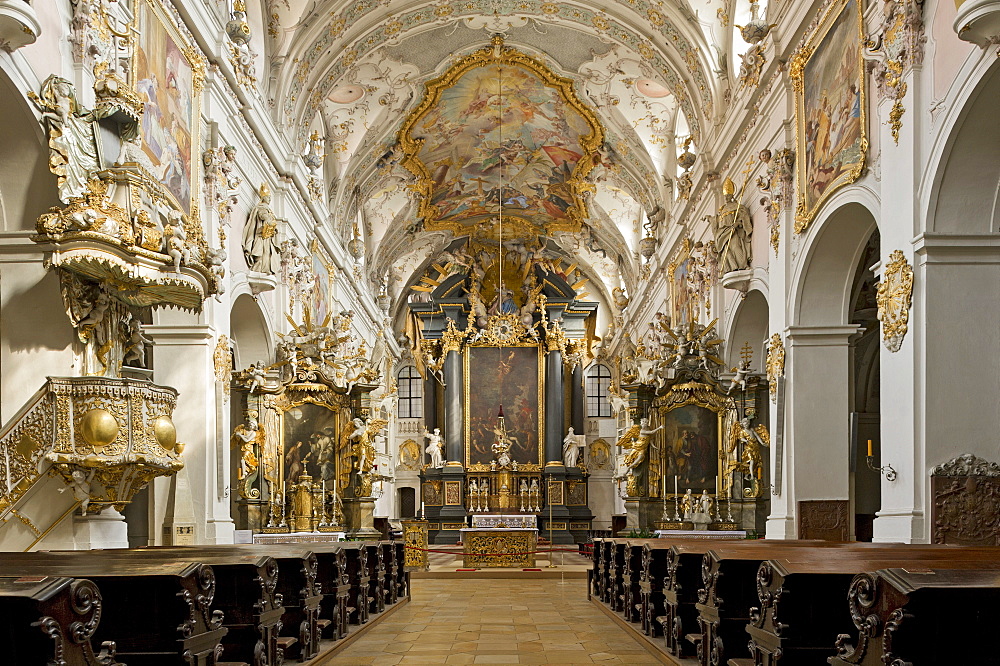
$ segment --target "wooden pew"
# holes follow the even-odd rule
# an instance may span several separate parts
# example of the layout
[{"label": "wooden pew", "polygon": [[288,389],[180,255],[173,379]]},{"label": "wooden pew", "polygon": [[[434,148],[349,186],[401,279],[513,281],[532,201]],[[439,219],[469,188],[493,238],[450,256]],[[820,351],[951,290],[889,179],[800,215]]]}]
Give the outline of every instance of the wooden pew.
[{"label": "wooden pew", "polygon": [[369,578],[368,551],[363,542],[341,542],[341,546],[345,555],[348,580],[350,584],[347,613],[350,624],[366,624],[369,618],[369,610],[371,601],[369,597]]},{"label": "wooden pew", "polygon": [[304,661],[319,654],[320,626],[320,603],[323,597],[321,584],[318,580],[318,557],[304,544],[273,544],[269,545],[232,545],[157,547],[132,550],[140,553],[144,552],[160,554],[169,553],[177,557],[212,562],[219,566],[226,566],[231,555],[257,558],[272,557],[278,565],[275,594],[281,598],[282,611],[276,642],[281,649],[285,658],[292,658]]},{"label": "wooden pew", "polygon": [[364,541],[364,547],[367,552],[367,559],[369,583],[368,595],[369,603],[369,615],[385,611],[385,564],[383,558],[383,552],[379,541]]},{"label": "wooden pew", "polygon": [[[749,645],[753,664],[767,666],[821,663],[830,656],[842,630],[852,626],[852,612],[859,610],[843,603],[853,580],[858,580],[855,597],[871,595],[875,590],[866,587],[867,578],[855,579],[857,575],[889,567],[992,570],[994,575],[1000,573],[999,548],[943,548],[932,546],[902,546],[891,549],[846,549],[829,552],[805,551],[788,560],[765,561],[760,564],[757,575],[759,606],[751,609],[751,622],[745,627],[751,638]],[[950,660],[953,663],[983,663],[978,661],[968,662]],[[839,638],[842,646],[847,638]],[[955,643],[961,642],[956,634]]]},{"label": "wooden pew", "polygon": [[383,584],[384,590],[384,602],[387,607],[397,602],[399,594],[396,577],[397,577],[396,556],[395,544],[391,541],[379,541],[384,568]]},{"label": "wooden pew", "polygon": [[121,666],[115,659],[115,641],[103,642],[101,651],[95,656],[91,642],[102,616],[102,598],[96,585],[91,580],[48,576],[30,576],[21,578],[0,578],[0,641],[3,645],[5,663],[21,666],[49,666],[54,663],[69,666]]},{"label": "wooden pew", "polygon": [[398,540],[393,542],[396,567],[397,598],[405,597],[410,599],[410,576],[405,567],[405,542]]},{"label": "wooden pew", "polygon": [[664,539],[656,539],[643,545],[642,554],[642,571],[639,583],[639,592],[640,596],[639,611],[644,634],[656,637],[662,635],[662,626],[654,620],[664,614],[664,581],[667,576],[667,557],[670,552],[670,543]]},{"label": "wooden pew", "polygon": [[[286,649],[298,642],[296,637],[281,637],[282,617],[285,613],[284,600],[279,587],[279,566],[274,558],[259,552],[243,551],[233,546],[203,546],[199,547],[159,547],[90,551],[117,567],[119,562],[138,561],[160,562],[179,561],[196,561],[211,565],[216,575],[216,590],[215,605],[224,615],[223,626],[229,631],[222,642],[226,657],[240,663],[279,666],[283,661]],[[70,557],[79,555],[80,551],[58,551],[59,555]]]},{"label": "wooden pew", "polygon": [[602,600],[604,585],[604,581],[606,577],[605,565],[606,559],[604,556],[606,545],[603,538],[594,538],[591,545],[592,549],[591,556],[592,560],[592,564],[588,578],[589,585],[588,592],[588,600],[592,595]]},{"label": "wooden pew", "polygon": [[[117,648],[116,657],[131,666],[221,666],[223,647],[220,643],[229,631],[223,625],[223,614],[216,605],[217,575],[212,566],[197,562],[184,562],[171,559],[108,558],[103,551],[81,551],[66,553],[0,553],[0,576],[33,576],[82,577],[94,581],[100,588],[103,601],[101,624],[94,630],[94,640],[100,642],[114,641]],[[232,655],[226,655],[225,660],[233,660]],[[233,663],[253,663],[242,660]]]},{"label": "wooden pew", "polygon": [[622,563],[623,567],[619,591],[622,612],[626,620],[633,623],[642,621],[643,614],[640,594],[643,569],[643,549],[646,544],[661,541],[657,539],[646,539],[630,538],[625,540],[625,549]]},{"label": "wooden pew", "polygon": [[836,644],[837,654],[827,659],[834,666],[883,666],[887,664],[972,664],[994,666],[1000,663],[1000,655],[992,641],[981,639],[992,634],[1000,624],[1000,573],[994,570],[920,569],[889,568],[870,574],[860,574],[853,579],[848,594],[848,607],[859,635],[852,646],[848,634],[839,635]]}]

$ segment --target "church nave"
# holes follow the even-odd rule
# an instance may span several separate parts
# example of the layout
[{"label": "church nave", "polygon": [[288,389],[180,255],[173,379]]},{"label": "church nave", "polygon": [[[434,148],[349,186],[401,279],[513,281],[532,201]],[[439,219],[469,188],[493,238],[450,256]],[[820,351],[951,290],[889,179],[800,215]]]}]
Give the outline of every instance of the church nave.
[{"label": "church nave", "polygon": [[466,664],[655,664],[660,662],[599,609],[586,600],[581,580],[451,579],[413,579],[411,601],[322,665]]}]

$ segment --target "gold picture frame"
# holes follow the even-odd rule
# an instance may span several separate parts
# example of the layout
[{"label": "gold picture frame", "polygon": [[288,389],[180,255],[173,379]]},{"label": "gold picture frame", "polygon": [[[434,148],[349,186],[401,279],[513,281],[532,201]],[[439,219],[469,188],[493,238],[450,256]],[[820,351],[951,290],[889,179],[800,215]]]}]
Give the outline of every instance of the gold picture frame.
[{"label": "gold picture frame", "polygon": [[861,0],[834,0],[825,11],[816,29],[790,60],[789,71],[795,95],[797,156],[797,201],[794,230],[802,234],[810,225],[820,208],[836,190],[857,180],[865,170],[868,145],[865,72],[863,53],[864,35]]},{"label": "gold picture frame", "polygon": [[444,498],[444,505],[449,506],[460,506],[463,504],[462,499],[462,481],[445,481]]},{"label": "gold picture frame", "polygon": [[[470,345],[465,347],[463,354],[463,370],[464,376],[463,399],[463,420],[465,460],[466,467],[475,464],[472,459],[472,396],[470,388],[470,364],[472,354],[482,350],[494,350],[498,354],[505,349],[535,349],[537,353],[537,393],[536,397],[537,413],[537,459],[533,461],[517,461],[519,465],[523,463],[544,465],[545,427],[545,356],[542,345],[536,344],[515,344],[502,347],[489,345]],[[507,409],[512,408],[508,404]]]},{"label": "gold picture frame", "polygon": [[144,111],[141,118],[140,147],[153,171],[149,173],[158,189],[156,193],[198,223],[201,176],[201,96],[204,86],[206,59],[175,23],[165,5],[159,0],[136,0],[135,7],[138,28],[131,66],[131,80],[140,100],[144,101]]},{"label": "gold picture frame", "polygon": [[[348,487],[350,480],[350,451],[343,451],[341,439],[345,428],[350,420],[350,405],[347,397],[332,391],[324,391],[313,393],[286,391],[275,398],[274,408],[278,416],[278,429],[280,444],[276,452],[280,459],[273,461],[277,485],[283,494],[287,490],[289,465],[294,463],[295,456],[289,448],[290,439],[295,439],[295,431],[302,429],[320,432],[330,427],[333,440],[333,475],[337,482],[336,492],[341,493]],[[310,472],[310,463],[314,466],[318,464],[318,460],[310,460],[312,453],[299,451],[299,461],[306,473]],[[321,475],[313,477],[316,482],[321,482]],[[290,419],[301,422],[297,425],[292,423]],[[322,417],[322,425],[316,420]],[[327,489],[332,492],[335,488],[331,487]],[[309,428],[310,424],[318,427]]]}]

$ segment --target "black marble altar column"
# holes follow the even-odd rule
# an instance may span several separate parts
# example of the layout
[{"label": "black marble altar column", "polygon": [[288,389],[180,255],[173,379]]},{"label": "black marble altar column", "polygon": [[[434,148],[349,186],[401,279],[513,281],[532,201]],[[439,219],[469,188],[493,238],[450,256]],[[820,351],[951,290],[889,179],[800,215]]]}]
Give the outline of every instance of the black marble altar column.
[{"label": "black marble altar column", "polygon": [[445,453],[447,461],[462,464],[463,407],[462,400],[462,372],[461,357],[457,351],[452,350],[447,353],[444,364],[444,377],[445,381],[444,396],[444,423]]},{"label": "black marble altar column", "polygon": [[562,354],[558,347],[548,350],[546,356],[545,383],[545,464],[556,462],[562,465],[562,448],[564,416],[564,399]]},{"label": "black marble altar column", "polygon": [[430,431],[439,426],[437,422],[437,381],[428,370],[428,377],[423,382],[423,418],[425,427]]},{"label": "black marble altar column", "polygon": [[578,363],[573,369],[571,377],[572,386],[571,395],[571,423],[576,434],[583,434],[585,425],[584,423],[585,413],[585,389],[583,368],[582,363]]}]

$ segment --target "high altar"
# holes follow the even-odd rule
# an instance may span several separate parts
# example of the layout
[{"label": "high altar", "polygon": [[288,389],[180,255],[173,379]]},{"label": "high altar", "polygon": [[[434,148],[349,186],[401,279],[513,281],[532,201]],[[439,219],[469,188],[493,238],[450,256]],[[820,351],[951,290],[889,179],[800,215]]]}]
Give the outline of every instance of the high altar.
[{"label": "high altar", "polygon": [[[588,471],[576,465],[577,455],[563,457],[567,428],[583,431],[583,364],[588,353],[596,304],[580,300],[567,279],[573,268],[512,260],[504,268],[505,284],[522,284],[520,295],[506,289],[498,294],[499,261],[461,271],[449,268],[427,282],[436,284],[420,302],[410,302],[411,313],[423,330],[417,355],[429,378],[434,378],[434,393],[440,408],[424,413],[428,430],[440,429],[443,439],[442,466],[427,465],[422,472],[422,504],[433,544],[458,542],[471,514],[527,514],[537,518],[540,532],[559,544],[584,540],[594,518],[587,505]],[[463,240],[460,252],[487,258],[494,245]],[[481,303],[499,303],[489,315]],[[475,277],[480,267],[485,279]],[[433,434],[426,434],[433,447]]]}]

